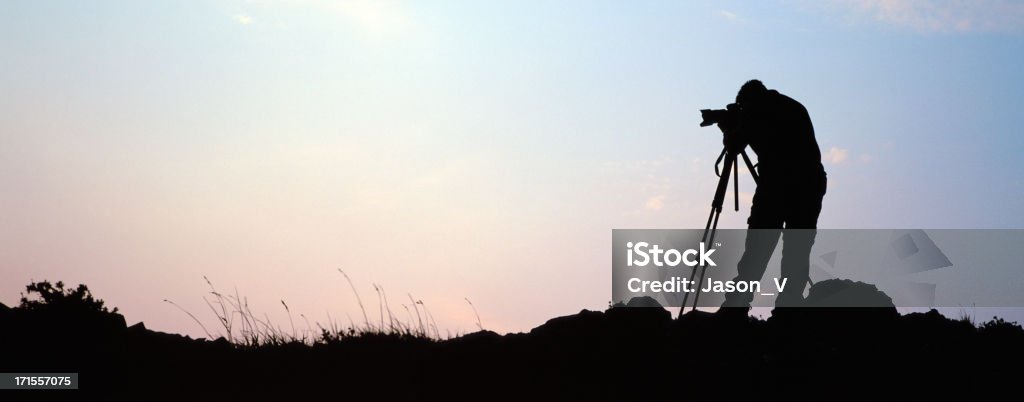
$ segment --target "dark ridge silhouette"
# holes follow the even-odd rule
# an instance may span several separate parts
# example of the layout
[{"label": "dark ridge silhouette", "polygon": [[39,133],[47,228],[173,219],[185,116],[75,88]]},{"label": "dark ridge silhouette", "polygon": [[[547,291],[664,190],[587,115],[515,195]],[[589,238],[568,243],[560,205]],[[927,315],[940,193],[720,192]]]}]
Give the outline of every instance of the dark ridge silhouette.
[{"label": "dark ridge silhouette", "polygon": [[[891,308],[779,308],[769,320],[730,317],[695,311],[674,320],[665,309],[616,307],[554,318],[528,332],[504,335],[482,331],[446,340],[394,335],[368,335],[334,338],[311,345],[291,343],[250,347],[234,345],[223,339],[207,340],[149,330],[141,322],[129,327],[116,311],[108,311],[85,291],[66,299],[24,303],[16,308],[0,307],[0,372],[80,372],[80,390],[0,391],[2,400],[567,400],[642,400],[663,397],[677,399],[891,400],[899,397],[953,399],[962,396],[973,400],[1014,390],[1024,352],[1024,331],[1019,325],[996,319],[978,326],[964,320],[951,320],[934,311],[900,316]],[[823,282],[812,287],[810,301],[827,291],[838,284]],[[847,291],[870,290],[869,285],[846,284]]]}]

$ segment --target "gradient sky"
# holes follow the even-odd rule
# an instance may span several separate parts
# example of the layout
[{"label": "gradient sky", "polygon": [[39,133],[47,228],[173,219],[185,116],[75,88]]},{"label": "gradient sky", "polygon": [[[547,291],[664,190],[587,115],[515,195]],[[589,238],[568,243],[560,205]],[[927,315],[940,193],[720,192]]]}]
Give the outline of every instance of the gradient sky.
[{"label": "gradient sky", "polygon": [[[9,1],[0,3],[0,286],[0,302],[13,305],[30,279],[84,283],[135,322],[160,330],[203,335],[197,325],[163,299],[172,300],[215,327],[203,299],[206,275],[218,287],[248,296],[252,308],[287,323],[280,300],[313,321],[326,322],[328,313],[342,324],[362,316],[338,267],[350,274],[374,316],[377,307],[373,284],[383,285],[397,313],[408,292],[425,303],[443,330],[473,330],[476,321],[465,297],[473,301],[486,329],[524,331],[554,316],[605,307],[609,297],[612,228],[703,228],[715,182],[711,164],[721,148],[717,129],[697,127],[700,108],[725,106],[746,79],[757,78],[802,102],[811,113],[830,179],[819,228],[1024,228],[1021,129],[1024,125],[1024,2],[866,1],[755,2],[458,1],[454,2],[200,1]],[[754,183],[746,180],[742,213],[726,210],[720,227],[743,227]]]}]

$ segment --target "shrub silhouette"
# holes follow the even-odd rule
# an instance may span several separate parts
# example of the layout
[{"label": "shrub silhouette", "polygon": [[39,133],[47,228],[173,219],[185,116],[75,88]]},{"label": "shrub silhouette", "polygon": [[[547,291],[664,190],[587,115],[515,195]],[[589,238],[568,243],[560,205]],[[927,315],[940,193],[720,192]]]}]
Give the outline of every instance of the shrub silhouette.
[{"label": "shrub silhouette", "polygon": [[[104,300],[94,298],[86,285],[82,284],[73,289],[65,287],[61,280],[52,285],[48,280],[40,282],[33,282],[26,286],[27,295],[23,294],[20,300],[20,308],[33,311],[82,312],[109,313],[114,314],[118,312],[117,308],[110,310],[104,306]],[[31,294],[37,294],[39,299],[30,299]]]}]

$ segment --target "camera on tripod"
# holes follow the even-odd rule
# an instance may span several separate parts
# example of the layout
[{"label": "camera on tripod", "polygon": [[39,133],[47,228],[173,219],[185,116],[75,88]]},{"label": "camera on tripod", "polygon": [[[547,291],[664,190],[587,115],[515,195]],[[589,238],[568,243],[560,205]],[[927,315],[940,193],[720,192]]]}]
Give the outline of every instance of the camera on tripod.
[{"label": "camera on tripod", "polygon": [[719,124],[720,126],[733,127],[740,121],[742,108],[736,103],[732,103],[726,106],[726,109],[705,109],[701,110],[701,115],[703,120],[700,124],[701,127],[706,127],[715,124]]}]

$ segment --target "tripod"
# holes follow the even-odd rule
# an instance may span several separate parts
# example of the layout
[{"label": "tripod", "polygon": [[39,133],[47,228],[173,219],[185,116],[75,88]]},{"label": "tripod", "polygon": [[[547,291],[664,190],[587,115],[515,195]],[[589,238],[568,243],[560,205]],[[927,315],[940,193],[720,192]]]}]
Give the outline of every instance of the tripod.
[{"label": "tripod", "polygon": [[[739,193],[738,189],[739,181],[739,174],[738,155],[742,157],[755,183],[758,183],[759,178],[754,165],[743,148],[737,151],[730,151],[724,147],[715,163],[715,172],[720,179],[713,199],[710,213],[701,242],[708,245],[713,244],[719,218],[722,210],[730,176],[733,175],[734,183],[734,200],[735,210],[739,211]],[[700,279],[696,282],[697,290],[693,303],[693,308],[696,309],[700,294],[699,285],[703,280],[706,273],[707,265],[701,265]],[[688,291],[684,296],[679,314],[681,317],[686,306],[689,293]],[[698,268],[696,264],[692,270],[690,278],[694,278]],[[724,160],[723,169],[719,172],[719,165]]]}]

